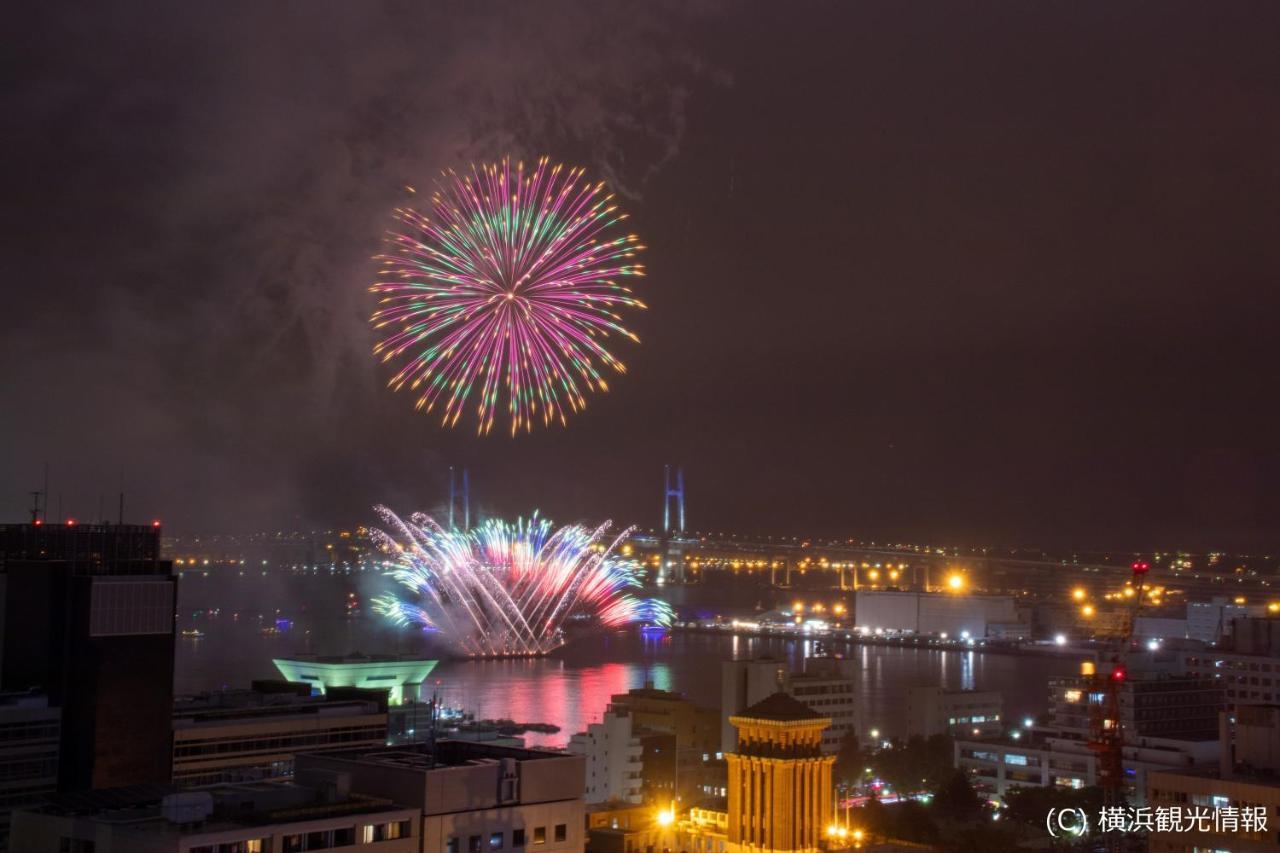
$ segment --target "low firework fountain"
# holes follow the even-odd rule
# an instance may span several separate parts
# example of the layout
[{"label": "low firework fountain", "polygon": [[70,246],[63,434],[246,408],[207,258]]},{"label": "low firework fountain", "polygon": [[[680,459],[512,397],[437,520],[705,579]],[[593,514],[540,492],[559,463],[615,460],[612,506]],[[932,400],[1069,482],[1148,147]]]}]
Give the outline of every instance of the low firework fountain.
[{"label": "low firework fountain", "polygon": [[536,516],[510,523],[492,519],[471,530],[446,529],[421,512],[404,520],[385,507],[375,508],[389,529],[371,531],[384,557],[384,570],[411,593],[407,599],[388,594],[374,600],[375,609],[400,625],[417,624],[440,633],[463,654],[475,657],[542,656],[565,644],[564,624],[568,619],[586,617],[602,628],[613,628],[637,622],[669,624],[672,610],[663,601],[636,596],[641,585],[639,564],[615,553],[631,529],[610,537],[608,522],[593,529],[576,524],[558,528]]}]

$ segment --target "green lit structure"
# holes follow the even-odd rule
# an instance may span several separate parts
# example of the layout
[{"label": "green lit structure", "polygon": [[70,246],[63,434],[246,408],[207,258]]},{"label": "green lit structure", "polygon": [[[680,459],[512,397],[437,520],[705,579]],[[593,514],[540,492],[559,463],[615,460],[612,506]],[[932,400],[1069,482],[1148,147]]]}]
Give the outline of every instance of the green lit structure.
[{"label": "green lit structure", "polygon": [[310,684],[314,693],[325,694],[328,688],[344,686],[388,690],[390,704],[399,705],[405,701],[407,689],[410,698],[416,698],[418,689],[431,673],[438,661],[387,656],[371,656],[357,654],[345,656],[298,655],[290,658],[274,659],[273,663],[287,681]]}]

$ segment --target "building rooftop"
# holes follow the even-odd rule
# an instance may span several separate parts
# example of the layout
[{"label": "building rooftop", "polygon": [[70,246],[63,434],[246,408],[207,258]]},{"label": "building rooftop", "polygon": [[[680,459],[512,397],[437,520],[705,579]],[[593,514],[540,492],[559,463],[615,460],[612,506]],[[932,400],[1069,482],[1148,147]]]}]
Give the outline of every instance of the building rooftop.
[{"label": "building rooftop", "polygon": [[72,794],[51,795],[43,804],[25,809],[32,812],[110,824],[130,833],[180,836],[199,835],[291,822],[407,811],[411,808],[385,799],[345,793],[334,799],[333,792],[291,782],[251,782],[220,785],[184,791],[167,786],[137,786]]},{"label": "building rooftop", "polygon": [[777,692],[750,706],[734,716],[784,722],[828,719],[824,715],[817,712],[787,694]]},{"label": "building rooftop", "polygon": [[388,663],[421,664],[435,664],[436,660],[426,659],[418,656],[391,654],[365,654],[358,651],[344,655],[319,655],[311,653],[298,653],[284,657],[279,660],[288,661],[298,661],[316,664],[333,665],[350,665]]},{"label": "building rooftop", "polygon": [[462,740],[444,739],[436,742],[433,748],[429,743],[414,743],[382,748],[361,748],[346,750],[328,750],[321,753],[324,757],[364,764],[373,764],[387,767],[415,769],[425,771],[442,768],[486,764],[505,758],[511,758],[520,761],[531,761],[573,758],[569,753]]},{"label": "building rooftop", "polygon": [[330,715],[345,713],[374,713],[386,704],[386,692],[360,688],[333,688],[328,695],[312,695],[310,685],[295,684],[292,691],[274,690],[229,690],[202,694],[177,700],[173,712],[173,725],[178,728],[207,724],[216,725],[227,721],[251,718]]}]

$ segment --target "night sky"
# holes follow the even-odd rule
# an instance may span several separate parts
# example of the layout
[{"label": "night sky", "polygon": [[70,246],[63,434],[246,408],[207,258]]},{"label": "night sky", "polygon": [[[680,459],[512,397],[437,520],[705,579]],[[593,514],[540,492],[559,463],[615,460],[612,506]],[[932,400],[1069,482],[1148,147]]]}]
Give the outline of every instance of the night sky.
[{"label": "night sky", "polygon": [[[276,529],[371,521],[375,501],[405,511],[439,504],[447,465],[470,467],[475,497],[486,511],[653,525],[659,521],[662,463],[684,464],[693,529],[975,544],[1248,550],[1280,547],[1280,401],[1276,336],[1280,247],[1280,3],[891,3],[559,3],[31,4],[8,17],[3,99],[4,250],[0,257],[0,517],[20,521],[49,461],[53,510],[88,519],[124,484],[132,519],[162,518],[174,532]],[[613,184],[648,247],[639,344],[617,347],[629,370],[567,427],[516,437],[447,430],[383,387],[389,372],[370,355],[373,261],[405,184],[428,185],[439,170],[508,154],[578,163]]]}]

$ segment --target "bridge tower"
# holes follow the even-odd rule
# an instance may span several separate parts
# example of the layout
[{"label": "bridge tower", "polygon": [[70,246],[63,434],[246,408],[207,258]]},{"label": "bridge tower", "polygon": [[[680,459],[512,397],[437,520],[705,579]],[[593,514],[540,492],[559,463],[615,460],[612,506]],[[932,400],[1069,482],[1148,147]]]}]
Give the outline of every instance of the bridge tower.
[{"label": "bridge tower", "polygon": [[[683,547],[680,538],[685,532],[685,512],[683,467],[676,468],[675,486],[672,486],[671,465],[664,465],[663,547],[662,564],[659,571],[659,578],[682,584],[685,580]],[[672,507],[675,503],[676,528],[672,530]]]},{"label": "bridge tower", "polygon": [[678,523],[677,532],[682,535],[685,531],[685,509],[683,468],[677,468],[676,475],[676,486],[672,488],[671,473],[671,465],[664,465],[664,492],[663,533],[669,535],[671,531],[671,510],[673,498],[677,508]]},{"label": "bridge tower", "polygon": [[[458,494],[456,472],[454,467],[450,465],[449,472],[448,526],[452,530],[455,526],[455,510],[460,509],[464,531],[470,530],[469,472],[466,468],[461,470],[461,495]],[[459,507],[459,496],[461,503]]]}]

